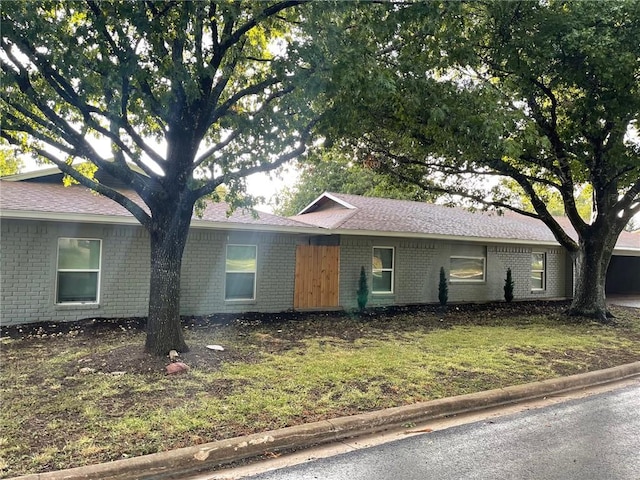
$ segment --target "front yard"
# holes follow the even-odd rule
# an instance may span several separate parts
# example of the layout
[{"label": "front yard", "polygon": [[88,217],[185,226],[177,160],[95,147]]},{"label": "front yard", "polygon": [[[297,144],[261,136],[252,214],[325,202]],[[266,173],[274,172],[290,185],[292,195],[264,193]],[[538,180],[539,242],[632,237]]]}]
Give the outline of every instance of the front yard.
[{"label": "front yard", "polygon": [[[564,302],[457,306],[442,315],[433,307],[373,311],[361,316],[344,313],[257,315],[216,318],[217,324],[196,319],[185,330],[191,351],[179,356],[191,369],[186,373],[169,377],[164,373],[169,358],[153,358],[143,353],[144,334],[133,321],[87,323],[71,327],[4,331],[2,339],[0,385],[0,473],[3,477],[54,470],[151,453],[295,424],[600,369],[640,360],[640,309],[613,307],[618,323],[610,326],[563,317]],[[212,344],[224,346],[224,352],[206,348]]]}]

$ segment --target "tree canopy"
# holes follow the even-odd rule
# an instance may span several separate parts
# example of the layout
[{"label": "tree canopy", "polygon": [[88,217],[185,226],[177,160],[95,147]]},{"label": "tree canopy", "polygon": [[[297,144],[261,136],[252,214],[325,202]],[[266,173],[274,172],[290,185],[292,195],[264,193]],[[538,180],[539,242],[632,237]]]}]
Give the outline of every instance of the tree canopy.
[{"label": "tree canopy", "polygon": [[[1,62],[4,77],[0,97],[3,110],[2,138],[57,165],[69,177],[126,207],[150,234],[151,274],[147,349],[161,355],[172,349],[185,351],[179,319],[180,264],[192,213],[203,197],[216,197],[216,188],[224,183],[227,190],[226,200],[235,204],[243,200],[244,178],[252,173],[274,169],[305,152],[318,115],[310,101],[316,88],[313,80],[317,70],[312,53],[314,46],[299,28],[304,0],[278,1],[193,2],[67,1],[3,2]],[[137,204],[127,193],[108,187],[74,167],[73,159],[85,159],[128,185],[146,205]]]},{"label": "tree canopy", "polygon": [[21,159],[16,156],[14,148],[7,146],[5,142],[0,142],[0,177],[12,175],[19,173],[23,167],[23,163]]},{"label": "tree canopy", "polygon": [[[192,213],[204,197],[217,198],[216,188],[224,184],[230,203],[242,202],[245,176],[273,169],[305,153],[316,128],[330,144],[347,144],[378,173],[438,194],[446,193],[494,207],[507,208],[542,220],[577,261],[578,273],[573,312],[605,314],[604,277],[615,241],[631,217],[640,211],[640,142],[637,137],[640,106],[640,1],[592,2],[569,1],[399,2],[214,1],[185,2],[67,1],[44,0],[37,2],[4,2],[1,9],[2,33],[0,102],[3,108],[2,138],[53,163],[76,181],[125,206],[146,229],[150,237],[151,271],[147,349],[158,354],[186,349],[179,323],[180,266]],[[110,188],[74,166],[80,157],[127,184],[145,204],[138,204],[125,192]],[[575,235],[557,222],[546,202],[549,193],[560,197]],[[586,220],[577,209],[576,194],[592,188],[592,218]],[[501,188],[506,176],[516,188]],[[531,209],[523,206],[522,194],[529,198]]]},{"label": "tree canopy", "polygon": [[[399,3],[390,8],[381,27],[372,22],[349,33],[358,41],[361,63],[350,78],[338,78],[333,90],[334,114],[324,125],[328,136],[348,137],[364,158],[376,158],[379,171],[431,191],[446,193],[491,207],[505,208],[542,220],[576,260],[577,281],[572,312],[603,317],[606,311],[604,292],[605,274],[616,239],[634,214],[640,212],[640,142],[637,137],[640,106],[640,3],[634,0],[606,2],[553,1],[542,2],[516,1]],[[572,228],[563,228],[546,202],[549,194],[560,198]],[[586,188],[592,189],[592,217],[582,218],[575,198]],[[524,207],[521,197],[525,195],[532,208]],[[511,188],[504,188],[503,178],[509,178]]]},{"label": "tree canopy", "polygon": [[[312,116],[295,84],[304,80],[290,74],[295,71],[304,77],[303,68],[282,48],[291,38],[295,8],[301,1],[228,3],[212,2],[42,2],[32,3],[17,2],[3,6],[2,67],[6,80],[1,99],[5,108],[2,137],[53,162],[75,179],[126,205],[144,226],[150,217],[122,196],[84,178],[68,165],[67,158],[85,158],[113,174],[125,177],[146,202],[150,193],[149,183],[188,182],[190,200],[210,193],[223,182],[233,190],[246,174],[273,168],[300,153],[309,132]],[[96,148],[95,138],[109,140],[109,151]],[[131,171],[129,164],[137,165],[153,182]]]}]

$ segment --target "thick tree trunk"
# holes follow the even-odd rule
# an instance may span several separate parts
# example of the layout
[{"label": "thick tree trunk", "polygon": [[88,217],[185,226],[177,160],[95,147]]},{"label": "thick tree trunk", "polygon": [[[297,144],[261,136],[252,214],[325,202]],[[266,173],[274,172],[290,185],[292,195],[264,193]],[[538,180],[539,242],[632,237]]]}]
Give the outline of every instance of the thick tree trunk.
[{"label": "thick tree trunk", "polygon": [[147,326],[147,334],[145,346],[146,351],[155,355],[166,355],[171,350],[186,352],[188,348],[185,342],[180,317],[180,281],[182,257],[186,243],[191,216],[179,211],[167,214],[172,218],[158,223],[157,215],[154,219],[158,227],[150,231],[150,241],[151,257],[149,311]]},{"label": "thick tree trunk", "polygon": [[575,259],[576,277],[576,282],[573,300],[568,313],[572,315],[593,318],[606,323],[611,316],[606,304],[605,286],[606,280],[606,275],[613,249],[609,244],[608,238],[591,238],[587,241],[581,242],[579,250]]}]

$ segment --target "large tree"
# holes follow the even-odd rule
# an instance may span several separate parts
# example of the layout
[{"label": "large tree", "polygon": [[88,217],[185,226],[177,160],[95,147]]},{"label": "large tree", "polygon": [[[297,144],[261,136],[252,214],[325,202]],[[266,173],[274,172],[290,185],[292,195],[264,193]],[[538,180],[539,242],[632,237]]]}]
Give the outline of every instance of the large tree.
[{"label": "large tree", "polygon": [[[606,271],[618,236],[635,213],[640,212],[640,141],[637,137],[640,105],[640,3],[635,0],[608,2],[556,1],[488,1],[480,2],[420,2],[394,3],[381,27],[375,24],[354,25],[349,34],[359,42],[361,63],[348,78],[337,77],[333,93],[336,107],[330,121],[325,124],[327,135],[348,136],[364,158],[375,158],[380,171],[431,190],[446,193],[488,206],[511,210],[542,220],[575,260],[576,282],[570,313],[606,319],[605,286]],[[560,224],[545,201],[549,192],[561,199],[570,228]],[[592,217],[582,218],[575,197],[587,187],[592,191]],[[522,208],[521,195],[526,195],[532,208]],[[506,177],[516,188],[502,189]]]},{"label": "large tree", "polygon": [[[271,170],[304,153],[316,118],[308,100],[313,92],[314,62],[300,60],[301,53],[314,46],[296,28],[304,1],[92,1],[43,1],[31,2],[2,2],[2,49],[0,56],[3,78],[0,100],[3,110],[2,137],[53,163],[71,178],[122,205],[147,229],[150,239],[150,292],[146,350],[161,355],[172,349],[186,351],[179,316],[181,262],[194,207],[224,183],[230,200],[243,189],[243,178],[255,172]],[[143,204],[137,203],[128,195],[98,182],[74,166],[73,159],[84,159],[122,181],[137,193]],[[95,140],[108,141],[107,153],[100,149]]]}]

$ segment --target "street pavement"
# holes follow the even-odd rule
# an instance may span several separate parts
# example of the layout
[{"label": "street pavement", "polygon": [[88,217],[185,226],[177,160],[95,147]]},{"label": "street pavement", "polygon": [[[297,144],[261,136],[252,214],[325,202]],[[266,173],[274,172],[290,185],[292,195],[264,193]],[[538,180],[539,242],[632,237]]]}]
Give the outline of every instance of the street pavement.
[{"label": "street pavement", "polygon": [[446,480],[480,479],[503,480],[640,480],[640,385],[636,384],[624,388],[516,414],[450,428],[403,439],[381,445],[245,478],[253,480],[425,480],[431,479]]}]

